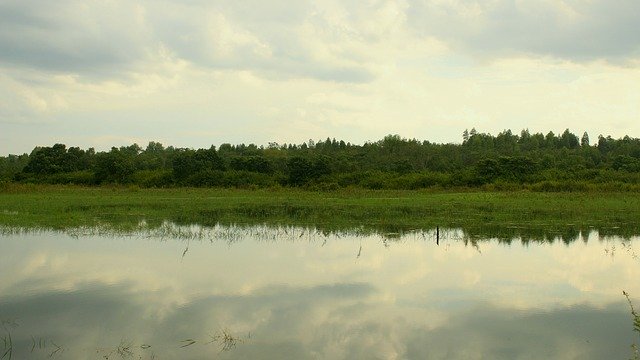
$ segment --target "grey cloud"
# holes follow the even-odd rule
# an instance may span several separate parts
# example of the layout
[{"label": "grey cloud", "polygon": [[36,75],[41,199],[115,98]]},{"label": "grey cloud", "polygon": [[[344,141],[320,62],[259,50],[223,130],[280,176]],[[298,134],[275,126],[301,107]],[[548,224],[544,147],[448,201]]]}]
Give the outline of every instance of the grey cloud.
[{"label": "grey cloud", "polygon": [[445,325],[431,330],[417,329],[411,333],[408,343],[407,358],[462,359],[468,358],[470,354],[491,354],[483,357],[495,359],[538,358],[552,358],[557,359],[572,358],[589,359],[624,358],[630,354],[629,346],[634,342],[634,336],[627,324],[630,320],[624,303],[610,304],[603,308],[595,308],[587,304],[544,310],[523,312],[516,309],[502,308],[480,303],[468,310],[457,314]]},{"label": "grey cloud", "polygon": [[[299,359],[312,359],[323,348],[311,349],[305,343],[305,337],[312,337],[313,314],[325,308],[339,308],[368,298],[376,292],[370,285],[358,283],[339,283],[312,287],[268,286],[247,295],[212,295],[194,299],[185,304],[172,306],[167,310],[157,310],[157,300],[164,296],[163,291],[153,292],[137,291],[133,283],[106,284],[100,283],[80,283],[70,291],[51,290],[5,297],[0,296],[0,320],[10,320],[19,326],[11,329],[15,358],[28,357],[34,359],[46,359],[52,350],[51,340],[64,348],[64,358],[82,358],[114,348],[122,341],[132,343],[136,357],[148,358],[149,353],[140,349],[140,344],[149,344],[154,352],[162,358],[200,359],[215,354],[222,358],[251,358],[255,353],[266,359],[280,359],[284,353]],[[247,341],[228,353],[219,353],[219,345],[211,342],[211,335],[225,328],[233,334]],[[31,352],[33,339],[43,339],[48,345],[43,351]],[[238,333],[237,326],[253,329],[251,341],[247,340],[247,333]],[[196,346],[181,348],[184,339],[196,339]],[[4,335],[4,329],[0,327],[0,334]],[[21,287],[31,287],[22,283]]]},{"label": "grey cloud", "polygon": [[[366,82],[373,79],[373,74],[359,64],[343,57],[335,64],[329,64],[323,59],[316,59],[308,45],[316,40],[305,38],[297,29],[313,11],[310,1],[279,0],[272,2],[250,1],[244,2],[230,1],[212,2],[196,1],[147,1],[134,5],[128,2],[103,3],[68,0],[46,3],[33,0],[18,1],[12,0],[0,5],[0,63],[13,66],[99,77],[122,77],[133,71],[144,71],[146,65],[154,60],[154,56],[163,46],[171,55],[203,67],[217,69],[248,70],[264,76],[279,78],[299,77],[342,82]],[[216,24],[211,15],[218,14],[223,24]],[[224,27],[217,30],[216,25]]]},{"label": "grey cloud", "polygon": [[300,23],[311,10],[313,2],[310,0],[272,0],[268,2],[257,0],[245,0],[241,1],[233,0],[220,0],[213,2],[206,0],[162,0],[153,2],[161,5],[157,7],[174,10],[179,9],[183,10],[188,9],[199,11],[212,7],[236,19],[243,20],[249,23],[264,23],[283,24]]},{"label": "grey cloud", "polygon": [[0,51],[0,61],[14,66],[35,68],[40,70],[79,73],[85,75],[106,73],[110,76],[125,71],[139,59],[145,56],[147,43],[143,32],[138,23],[134,24],[134,17],[131,7],[118,7],[106,5],[94,6],[79,1],[67,0],[44,4],[41,1],[10,1],[0,4]]},{"label": "grey cloud", "polygon": [[[145,71],[163,47],[173,56],[205,68],[227,70],[247,70],[269,78],[310,78],[326,81],[360,83],[373,81],[375,74],[363,65],[363,55],[337,49],[330,60],[318,57],[315,46],[318,40],[301,31],[303,24],[313,27],[325,35],[326,52],[342,40],[357,41],[361,46],[371,42],[385,42],[384,35],[373,35],[357,27],[359,23],[373,17],[380,2],[364,6],[358,2],[348,1],[340,3],[340,21],[352,21],[349,30],[335,24],[309,0],[245,1],[145,1],[135,4],[124,1],[106,2],[70,0],[43,3],[35,0],[8,0],[0,3],[0,63],[9,66],[106,78],[123,77],[132,72]],[[564,2],[570,10],[560,8],[559,3],[504,0],[488,2],[465,0],[450,3],[430,0],[410,0],[406,12],[409,26],[421,36],[434,36],[447,42],[455,48],[478,56],[491,58],[514,55],[529,55],[550,56],[577,61],[607,60],[613,62],[625,63],[640,57],[640,2],[632,0],[582,2],[577,0]],[[223,29],[216,29],[211,14],[218,14],[231,28],[230,38],[224,39]]]},{"label": "grey cloud", "polygon": [[[395,352],[399,358],[422,359],[466,359],[470,356],[495,359],[534,358],[579,358],[583,359],[624,358],[629,355],[629,346],[634,340],[628,305],[622,302],[600,307],[585,305],[526,311],[478,302],[452,312],[449,321],[439,326],[400,316],[386,317],[387,304],[376,303],[377,290],[367,283],[339,283],[308,287],[286,286],[267,286],[245,295],[230,294],[208,295],[165,309],[156,302],[165,295],[162,291],[152,292],[137,290],[134,283],[105,284],[101,283],[76,284],[73,291],[48,291],[0,298],[0,319],[14,319],[18,326],[11,328],[16,357],[47,358],[51,350],[29,353],[34,338],[54,341],[65,349],[64,357],[79,358],[114,347],[123,341],[132,343],[135,354],[147,359],[151,351],[161,358],[197,359],[216,354],[221,358],[295,358],[300,359],[323,358],[385,358],[385,351]],[[209,336],[226,327],[234,335],[246,340],[230,352],[220,352]],[[195,339],[197,344],[184,348],[180,347],[184,339]],[[140,349],[141,344],[151,344],[150,350]],[[251,328],[251,339],[245,332]]]},{"label": "grey cloud", "polygon": [[[436,4],[429,0],[413,1],[409,11],[410,23],[424,35],[432,35],[445,40],[457,48],[482,56],[491,57],[518,54],[531,54],[556,57],[576,61],[590,61],[602,59],[614,62],[622,62],[640,56],[640,39],[637,35],[640,31],[640,2],[633,0],[622,0],[616,1],[598,0],[590,2],[575,1],[555,2],[515,2],[511,0],[500,0],[496,2],[461,1],[457,7],[450,4]],[[561,4],[567,7],[562,9]]]},{"label": "grey cloud", "polygon": [[[328,81],[360,83],[374,80],[374,74],[346,54],[339,54],[337,64],[331,64],[323,59],[318,59],[313,55],[312,44],[318,39],[310,39],[301,34],[298,27],[313,13],[313,9],[307,1],[292,2],[285,0],[279,0],[273,3],[253,1],[243,2],[232,2],[226,1],[207,7],[199,3],[186,5],[170,4],[168,13],[167,8],[151,9],[149,13],[151,22],[159,40],[180,57],[204,67],[217,69],[240,70],[248,70],[269,78],[311,78]],[[245,43],[227,44],[228,49],[221,49],[225,39],[216,39],[216,35],[225,36],[223,29],[217,34],[206,28],[217,25],[223,27],[229,25],[242,36],[248,37]],[[219,15],[219,18],[211,19],[211,15]],[[226,39],[231,42],[235,39]]]},{"label": "grey cloud", "polygon": [[236,0],[225,0],[220,2],[221,9],[227,10],[229,14],[233,14],[234,18],[246,20],[248,22],[254,24],[268,23],[275,24],[300,24],[313,9],[311,0],[298,0],[294,1],[288,0],[272,0],[268,2],[261,0],[248,0],[240,2]]}]

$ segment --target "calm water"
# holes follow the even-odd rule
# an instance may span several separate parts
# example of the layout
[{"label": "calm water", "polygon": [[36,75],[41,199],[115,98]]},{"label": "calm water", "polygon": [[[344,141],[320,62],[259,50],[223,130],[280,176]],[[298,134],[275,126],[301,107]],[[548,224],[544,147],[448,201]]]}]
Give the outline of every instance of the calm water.
[{"label": "calm water", "polygon": [[12,359],[199,359],[203,358],[322,359],[625,359],[631,356],[630,344],[638,342],[623,289],[640,308],[640,244],[637,239],[600,238],[594,232],[568,245],[560,241],[522,245],[518,240],[509,245],[489,239],[474,246],[459,239],[462,235],[454,231],[445,232],[438,247],[432,234],[410,234],[390,240],[380,236],[321,235],[301,229],[270,229],[260,227],[248,229],[220,228],[197,239],[136,236],[46,233],[0,236],[0,356],[7,351],[10,334]]}]

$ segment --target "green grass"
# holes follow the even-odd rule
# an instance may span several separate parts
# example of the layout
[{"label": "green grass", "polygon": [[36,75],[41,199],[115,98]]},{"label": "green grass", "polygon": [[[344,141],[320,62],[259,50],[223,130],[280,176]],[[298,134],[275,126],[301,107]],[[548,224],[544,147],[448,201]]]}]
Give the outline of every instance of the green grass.
[{"label": "green grass", "polygon": [[63,230],[76,227],[111,226],[115,228],[135,230],[141,220],[154,227],[167,220],[180,224],[198,224],[208,226],[218,224],[255,224],[309,226],[328,231],[341,231],[357,229],[388,234],[414,230],[426,230],[436,228],[462,228],[469,236],[508,238],[519,237],[537,239],[551,238],[576,239],[581,232],[597,229],[602,234],[629,236],[640,234],[640,194],[610,192],[590,193],[480,192],[339,190],[330,192],[315,192],[284,188],[268,190],[206,189],[148,189],[113,187],[94,188],[69,186],[42,186],[12,185],[0,189],[0,225],[6,228],[47,229]]}]

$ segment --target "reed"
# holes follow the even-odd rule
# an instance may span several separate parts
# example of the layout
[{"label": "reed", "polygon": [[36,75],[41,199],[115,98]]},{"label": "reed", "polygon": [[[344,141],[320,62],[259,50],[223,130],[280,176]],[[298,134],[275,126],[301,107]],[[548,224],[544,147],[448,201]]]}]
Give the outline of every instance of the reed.
[{"label": "reed", "polygon": [[[625,291],[623,291],[623,294],[626,298],[629,305],[632,317],[633,323],[633,328],[634,332],[638,333],[640,338],[640,315],[636,311],[630,298],[629,294]],[[640,350],[639,345],[635,343],[631,345],[633,357],[632,359],[636,360],[640,359]]]}]

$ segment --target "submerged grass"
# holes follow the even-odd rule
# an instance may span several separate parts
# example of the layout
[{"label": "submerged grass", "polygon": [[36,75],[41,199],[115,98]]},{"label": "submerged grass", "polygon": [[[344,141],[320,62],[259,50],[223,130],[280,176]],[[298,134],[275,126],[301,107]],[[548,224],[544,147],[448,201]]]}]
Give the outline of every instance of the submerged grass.
[{"label": "submerged grass", "polygon": [[337,231],[360,229],[381,233],[394,233],[417,229],[460,228],[471,235],[502,237],[551,237],[574,238],[581,232],[595,228],[601,233],[629,237],[640,233],[640,194],[608,192],[604,193],[534,193],[525,191],[507,192],[381,191],[346,189],[329,192],[315,192],[284,188],[253,190],[223,189],[189,189],[90,188],[70,186],[16,186],[0,190],[0,225],[9,228],[38,229],[64,229],[84,227],[109,226],[125,231],[138,229],[142,220],[148,227],[157,227],[167,220],[180,225],[259,224],[314,227],[323,231]]},{"label": "submerged grass", "polygon": [[3,359],[11,360],[13,357],[14,348],[13,345],[13,340],[11,332],[11,329],[17,327],[17,323],[15,321],[2,319],[0,322],[0,326],[4,333],[2,337],[3,348],[1,352],[0,360],[5,360]]},{"label": "submerged grass", "polygon": [[213,343],[218,343],[220,347],[220,351],[229,351],[235,348],[238,343],[244,343],[244,339],[237,336],[231,334],[231,332],[227,329],[221,329],[220,332],[214,335],[210,335],[211,340],[206,344]]},{"label": "submerged grass", "polygon": [[[103,347],[99,347],[95,349],[95,354],[99,355],[100,358],[108,360],[113,359],[156,359],[156,353],[152,350],[152,346],[146,343],[136,344],[127,338],[122,338],[117,346]],[[192,346],[203,345],[218,344],[220,352],[234,350],[239,344],[243,344],[251,338],[251,334],[247,337],[242,337],[234,335],[226,328],[212,335],[209,335],[210,341],[207,342],[191,338],[183,340],[177,341],[171,344],[164,344],[158,347],[162,350],[168,350],[173,347],[183,350]],[[31,348],[29,352],[32,356],[39,352],[49,358],[58,358],[63,356],[67,348],[57,344],[52,340],[47,340],[41,337],[37,337],[31,336]],[[10,332],[6,326],[9,322],[1,321],[3,329],[8,333],[3,337],[4,345],[4,349],[0,359],[10,359],[14,358],[14,350]],[[19,353],[21,359],[27,353],[23,347]]]},{"label": "submerged grass", "polygon": [[13,344],[11,334],[8,330],[2,339],[3,341],[3,351],[2,355],[0,359],[12,359],[13,349]]}]

